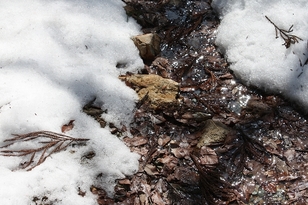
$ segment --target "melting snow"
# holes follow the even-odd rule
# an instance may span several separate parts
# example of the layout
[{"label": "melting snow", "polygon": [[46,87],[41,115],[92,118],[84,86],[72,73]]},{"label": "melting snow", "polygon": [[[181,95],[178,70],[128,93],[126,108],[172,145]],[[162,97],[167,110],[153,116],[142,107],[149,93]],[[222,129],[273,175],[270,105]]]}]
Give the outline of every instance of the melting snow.
[{"label": "melting snow", "polygon": [[[48,200],[62,204],[88,205],[96,203],[95,198],[89,190],[92,184],[100,186],[112,194],[114,185],[114,180],[134,173],[138,168],[138,155],[131,153],[123,143],[106,129],[102,129],[96,121],[82,112],[82,107],[96,96],[96,104],[109,111],[103,116],[107,121],[117,124],[128,124],[132,118],[132,112],[137,96],[134,91],[127,87],[118,79],[118,75],[127,71],[136,72],[143,64],[130,37],[140,33],[140,27],[131,19],[127,18],[121,0],[77,0],[73,1],[65,0],[11,0],[0,3],[0,115],[0,142],[13,137],[11,134],[23,134],[34,131],[45,130],[61,133],[61,126],[74,119],[75,127],[66,134],[76,138],[90,138],[85,147],[70,147],[66,150],[53,155],[42,164],[29,172],[18,169],[18,165],[23,161],[23,157],[8,157],[0,156],[1,163],[0,168],[0,200],[2,205],[25,204],[31,204],[34,196],[40,198],[47,196]],[[97,153],[92,160],[82,160],[82,156],[91,151]],[[78,195],[78,188],[87,194],[83,197]],[[125,68],[116,68],[118,63],[124,64]],[[101,178],[95,178],[100,174]]]},{"label": "melting snow", "polygon": [[[307,79],[308,75],[308,60],[308,24],[307,20],[308,16],[308,2],[305,0],[292,1],[288,0],[259,0],[255,1],[243,0],[214,0],[212,5],[219,13],[222,20],[218,30],[218,34],[216,43],[225,54],[236,76],[248,84],[256,86],[265,90],[277,93],[281,93],[286,97],[296,102],[304,108],[308,109],[308,83]],[[275,27],[264,17],[266,16],[281,29],[288,30],[293,24],[293,32],[289,33],[297,36],[302,39],[297,43],[292,45],[287,49],[283,44],[285,43],[280,34],[276,39]]]}]

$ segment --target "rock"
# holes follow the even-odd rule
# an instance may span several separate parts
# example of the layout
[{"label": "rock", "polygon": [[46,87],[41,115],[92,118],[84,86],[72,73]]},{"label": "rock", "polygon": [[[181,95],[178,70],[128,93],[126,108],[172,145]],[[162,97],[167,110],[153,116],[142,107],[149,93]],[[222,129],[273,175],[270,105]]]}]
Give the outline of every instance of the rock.
[{"label": "rock", "polygon": [[202,130],[202,134],[198,144],[197,145],[198,148],[201,148],[200,147],[213,144],[222,143],[225,139],[227,135],[231,130],[231,129],[222,123],[220,122],[216,122],[212,120],[207,120],[204,129]]},{"label": "rock", "polygon": [[166,79],[158,75],[151,74],[147,75],[137,74],[135,75],[121,77],[119,78],[125,80],[129,85],[140,88],[139,92],[137,89],[138,95],[140,100],[143,100],[149,103],[149,107],[153,109],[165,109],[177,106],[179,102],[177,98],[179,90],[179,84],[171,79]]},{"label": "rock", "polygon": [[154,33],[147,33],[149,34],[138,35],[131,38],[138,49],[141,57],[144,60],[150,60],[150,61],[154,60],[157,55],[160,54],[160,39],[158,35]]}]

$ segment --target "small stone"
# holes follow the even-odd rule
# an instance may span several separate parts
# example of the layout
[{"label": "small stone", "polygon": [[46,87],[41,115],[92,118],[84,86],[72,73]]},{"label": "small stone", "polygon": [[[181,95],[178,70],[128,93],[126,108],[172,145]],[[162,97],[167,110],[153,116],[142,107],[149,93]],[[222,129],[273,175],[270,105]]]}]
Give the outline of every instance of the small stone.
[{"label": "small stone", "polygon": [[139,51],[140,57],[145,60],[154,60],[156,56],[160,53],[160,39],[158,35],[154,33],[149,33],[147,34],[139,35],[132,37],[132,39]]},{"label": "small stone", "polygon": [[225,139],[227,135],[231,130],[231,129],[222,123],[213,121],[214,120],[207,120],[204,128],[202,131],[201,139],[200,139],[198,144],[197,145],[198,149],[199,148],[205,145],[209,145],[218,143],[222,143]]}]

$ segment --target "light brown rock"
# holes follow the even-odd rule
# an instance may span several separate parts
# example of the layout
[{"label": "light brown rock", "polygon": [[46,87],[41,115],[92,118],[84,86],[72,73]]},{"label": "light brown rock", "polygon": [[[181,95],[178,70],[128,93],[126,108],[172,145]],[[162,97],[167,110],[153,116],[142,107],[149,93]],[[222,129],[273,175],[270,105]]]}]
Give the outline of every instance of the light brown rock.
[{"label": "light brown rock", "polygon": [[154,33],[149,33],[147,34],[139,35],[132,37],[132,39],[139,51],[140,57],[145,60],[154,60],[156,56],[160,53],[160,39],[158,35]]},{"label": "light brown rock", "polygon": [[222,123],[220,122],[216,122],[212,120],[207,120],[200,139],[198,144],[197,145],[199,148],[203,146],[219,143],[222,143],[225,139],[227,135],[231,130],[231,129]]},{"label": "light brown rock", "polygon": [[134,75],[119,78],[123,79],[130,84],[136,86],[140,88],[140,90],[137,90],[138,94],[140,100],[145,99],[149,103],[149,107],[153,109],[162,109],[167,108],[171,106],[177,106],[178,102],[177,97],[179,89],[179,84],[171,79],[166,79],[158,75],[153,74],[145,75],[139,74]]}]

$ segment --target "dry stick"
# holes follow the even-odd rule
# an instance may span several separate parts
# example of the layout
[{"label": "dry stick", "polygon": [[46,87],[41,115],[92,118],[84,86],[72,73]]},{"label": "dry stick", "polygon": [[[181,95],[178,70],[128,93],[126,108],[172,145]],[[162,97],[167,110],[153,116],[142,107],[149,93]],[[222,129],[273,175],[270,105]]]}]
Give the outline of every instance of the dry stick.
[{"label": "dry stick", "polygon": [[36,153],[34,152],[31,157],[29,161],[27,162],[26,163],[23,167],[24,169],[31,165],[31,163],[32,163]]},{"label": "dry stick", "polygon": [[[40,141],[39,144],[45,144],[44,146],[34,149],[11,150],[4,150],[0,151],[0,154],[4,156],[26,156],[31,154],[30,159],[23,165],[23,169],[29,168],[27,170],[28,172],[45,161],[47,157],[51,156],[52,154],[63,150],[69,146],[73,142],[84,142],[90,139],[79,138],[75,138],[65,135],[48,131],[38,131],[40,132],[35,132],[24,134],[13,134],[14,138],[5,140],[4,142],[11,142],[8,144],[0,147],[0,149],[6,148],[14,144],[25,142],[33,140],[40,138],[47,138],[51,141]],[[41,155],[36,164],[33,160],[37,152],[41,152]],[[32,167],[29,166],[34,163]]]},{"label": "dry stick", "polygon": [[292,31],[293,33],[293,25],[287,30],[281,29],[266,16],[265,17],[270,23],[274,25],[276,34],[276,38],[278,38],[278,30],[281,37],[285,42],[285,43],[281,45],[285,45],[286,48],[289,48],[290,46],[290,44],[294,44],[299,42],[299,40],[304,40],[299,37],[295,35],[290,34]]}]

